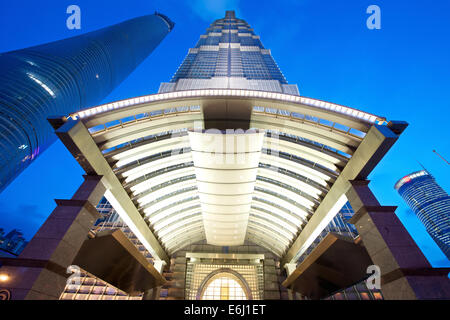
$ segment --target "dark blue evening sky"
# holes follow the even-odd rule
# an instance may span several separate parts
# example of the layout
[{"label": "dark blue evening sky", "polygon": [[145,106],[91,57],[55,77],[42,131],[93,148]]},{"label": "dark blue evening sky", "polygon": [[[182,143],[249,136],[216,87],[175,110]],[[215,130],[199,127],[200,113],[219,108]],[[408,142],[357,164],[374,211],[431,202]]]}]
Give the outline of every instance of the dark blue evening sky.
[{"label": "dark blue evening sky", "polygon": [[[163,12],[176,23],[175,28],[148,59],[103,102],[108,102],[157,92],[160,82],[169,81],[186,54],[213,20],[224,16],[225,10],[234,10],[252,26],[272,55],[289,82],[298,84],[301,95],[346,105],[385,117],[389,120],[405,120],[411,125],[370,176],[372,189],[383,205],[396,205],[398,215],[433,266],[450,266],[449,262],[393,188],[396,181],[407,174],[421,169],[419,162],[429,170],[445,190],[450,191],[450,166],[433,153],[433,148],[449,160],[450,156],[449,122],[450,114],[450,28],[449,23],[450,1],[444,0],[427,1],[421,0],[345,0],[260,0],[256,1],[222,0],[197,0],[185,1],[163,0],[92,1],[82,0],[39,0],[0,1],[0,52],[13,50],[70,37],[155,11]],[[27,238],[31,238],[55,206],[53,198],[70,198],[82,181],[83,171],[62,144],[58,141],[43,154],[0,195],[0,226],[6,229],[19,228],[23,230]],[[71,3],[81,7],[81,30],[68,30],[66,26],[66,9]],[[381,9],[381,30],[369,30],[366,26],[366,7],[376,3]]]}]

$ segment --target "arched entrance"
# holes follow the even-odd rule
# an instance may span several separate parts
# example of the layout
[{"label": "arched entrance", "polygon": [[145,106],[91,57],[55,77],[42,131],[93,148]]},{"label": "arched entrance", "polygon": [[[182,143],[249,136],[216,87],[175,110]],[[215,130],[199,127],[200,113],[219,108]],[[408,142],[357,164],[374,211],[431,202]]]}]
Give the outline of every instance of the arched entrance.
[{"label": "arched entrance", "polygon": [[199,288],[197,295],[197,300],[252,300],[251,290],[250,290],[248,285],[244,278],[238,273],[231,269],[223,268],[215,271],[208,275],[203,281]]}]

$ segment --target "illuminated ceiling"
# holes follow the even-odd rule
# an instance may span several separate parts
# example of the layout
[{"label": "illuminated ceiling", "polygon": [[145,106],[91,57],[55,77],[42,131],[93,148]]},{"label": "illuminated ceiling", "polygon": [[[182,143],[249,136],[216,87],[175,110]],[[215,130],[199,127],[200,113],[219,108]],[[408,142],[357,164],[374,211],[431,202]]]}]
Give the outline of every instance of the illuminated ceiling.
[{"label": "illuminated ceiling", "polygon": [[[284,255],[322,202],[374,124],[384,124],[386,119],[354,109],[308,98],[285,94],[246,90],[221,90],[211,89],[173,92],[128,99],[92,108],[71,115],[70,123],[77,123],[77,133],[70,134],[71,144],[62,139],[66,146],[77,145],[77,151],[72,152],[86,171],[107,176],[110,186],[106,196],[124,220],[154,255],[160,256],[154,246],[159,243],[166,253],[170,255],[184,246],[206,239],[208,243],[220,245],[238,245],[248,240],[268,249],[280,257]],[[222,132],[206,130],[218,121],[236,130],[243,123],[256,130],[229,135],[234,140],[238,135],[245,136],[246,146],[242,152],[244,161],[237,161],[239,153],[234,150],[210,150],[208,142],[212,135],[226,139]],[[210,159],[218,154],[237,157],[231,164],[218,164]],[[81,133],[88,128],[89,138]]]}]

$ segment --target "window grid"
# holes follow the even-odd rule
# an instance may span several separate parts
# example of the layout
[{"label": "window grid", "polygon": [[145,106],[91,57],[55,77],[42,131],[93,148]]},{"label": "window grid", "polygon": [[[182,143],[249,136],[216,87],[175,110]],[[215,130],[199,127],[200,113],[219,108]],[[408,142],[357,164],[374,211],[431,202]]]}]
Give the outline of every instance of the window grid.
[{"label": "window grid", "polygon": [[186,272],[186,290],[185,297],[189,300],[196,300],[199,288],[206,277],[213,272],[223,268],[230,269],[240,274],[245,280],[250,289],[253,300],[262,300],[264,287],[263,268],[262,264],[248,265],[250,264],[213,264],[192,262],[188,262]]},{"label": "window grid", "polygon": [[247,300],[246,295],[241,285],[235,280],[231,278],[226,276],[221,277],[213,280],[208,286],[200,299],[204,300]]}]

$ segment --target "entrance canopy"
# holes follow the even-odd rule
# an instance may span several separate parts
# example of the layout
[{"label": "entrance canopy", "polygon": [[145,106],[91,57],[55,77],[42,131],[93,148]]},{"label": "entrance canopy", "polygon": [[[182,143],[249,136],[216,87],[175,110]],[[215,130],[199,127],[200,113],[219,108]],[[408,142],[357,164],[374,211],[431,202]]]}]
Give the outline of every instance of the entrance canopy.
[{"label": "entrance canopy", "polygon": [[[144,96],[115,102],[81,111],[62,119],[49,119],[57,134],[87,173],[103,175],[108,184],[106,196],[119,214],[150,252],[162,259],[187,245],[206,239],[209,243],[221,245],[238,245],[248,240],[268,249],[288,262],[296,257],[330,221],[346,200],[341,197],[346,191],[348,180],[368,175],[398,136],[391,131],[384,118],[354,109],[318,100],[292,95],[260,91],[211,89],[174,92]],[[212,150],[207,146],[208,136],[212,134],[231,141],[239,134],[247,135],[247,146],[240,151],[221,149]],[[207,165],[207,160],[219,154],[225,157],[239,154],[243,155],[241,165]]]}]

